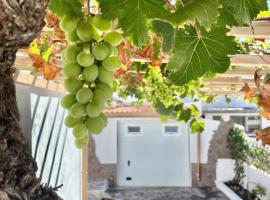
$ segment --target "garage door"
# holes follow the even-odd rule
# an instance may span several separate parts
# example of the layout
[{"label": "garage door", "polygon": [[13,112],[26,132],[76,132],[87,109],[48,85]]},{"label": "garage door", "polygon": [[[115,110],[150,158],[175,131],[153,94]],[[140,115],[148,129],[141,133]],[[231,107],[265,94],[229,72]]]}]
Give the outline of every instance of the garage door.
[{"label": "garage door", "polygon": [[170,187],[174,186],[178,187],[183,186],[191,186],[191,182],[189,152],[189,141],[188,126],[184,124],[174,123],[163,124],[158,120],[145,120],[141,119],[139,120],[122,121],[118,122],[118,156],[117,179],[119,186],[135,186]]}]

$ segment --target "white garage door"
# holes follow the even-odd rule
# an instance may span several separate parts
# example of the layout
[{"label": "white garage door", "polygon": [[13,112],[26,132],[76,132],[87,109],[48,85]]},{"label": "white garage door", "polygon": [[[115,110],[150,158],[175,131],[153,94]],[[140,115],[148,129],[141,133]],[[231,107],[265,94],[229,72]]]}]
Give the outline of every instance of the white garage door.
[{"label": "white garage door", "polygon": [[189,141],[188,126],[184,124],[180,125],[177,123],[162,124],[159,120],[141,120],[127,121],[122,121],[118,122],[118,160],[117,177],[119,186],[151,186],[155,187],[162,186],[166,187],[181,186],[191,186],[191,182],[189,152]]}]

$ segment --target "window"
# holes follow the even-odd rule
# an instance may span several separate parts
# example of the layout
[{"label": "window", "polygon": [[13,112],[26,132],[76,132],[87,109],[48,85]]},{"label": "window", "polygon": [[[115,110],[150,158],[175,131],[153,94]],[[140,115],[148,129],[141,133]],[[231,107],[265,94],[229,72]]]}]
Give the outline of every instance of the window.
[{"label": "window", "polygon": [[248,116],[248,120],[260,120],[260,116]]},{"label": "window", "polygon": [[126,135],[129,136],[141,136],[143,135],[142,126],[140,125],[127,125],[126,128]]},{"label": "window", "polygon": [[233,119],[235,123],[244,127],[246,126],[246,121],[245,116],[231,116],[231,119]]},{"label": "window", "polygon": [[221,121],[219,120],[221,120],[221,116],[213,116],[213,120]]},{"label": "window", "polygon": [[177,125],[164,125],[163,128],[163,136],[180,136],[179,126]]},{"label": "window", "polygon": [[250,134],[254,132],[256,130],[261,129],[261,125],[260,124],[258,125],[249,125],[248,128],[247,132]]}]

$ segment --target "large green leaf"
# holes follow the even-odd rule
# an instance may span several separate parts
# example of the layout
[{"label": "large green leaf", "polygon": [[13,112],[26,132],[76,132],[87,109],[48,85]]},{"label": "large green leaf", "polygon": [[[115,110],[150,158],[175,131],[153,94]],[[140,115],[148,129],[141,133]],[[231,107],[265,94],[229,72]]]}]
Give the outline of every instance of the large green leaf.
[{"label": "large green leaf", "polygon": [[203,28],[197,30],[192,26],[185,26],[185,29],[179,29],[176,34],[176,37],[173,55],[168,64],[167,69],[170,71],[169,78],[171,80],[178,85],[183,85],[187,83],[192,80],[196,80],[200,77],[209,72],[216,73],[223,73],[229,68],[230,64],[230,60],[228,55],[237,53],[237,46],[234,41],[234,37],[227,36],[228,29],[224,28],[215,28],[208,32]]},{"label": "large green leaf", "polygon": [[216,23],[219,15],[219,10],[222,6],[219,2],[218,0],[182,0],[182,6],[179,6],[176,11],[169,18],[171,22],[177,25],[181,25],[189,20],[197,21],[200,25],[205,27],[210,28],[211,24]]},{"label": "large green leaf", "polygon": [[64,16],[71,19],[78,18],[82,16],[82,5],[81,0],[51,0],[49,6],[50,10],[56,15],[59,17],[64,17]]},{"label": "large green leaf", "polygon": [[265,0],[220,0],[221,3],[231,7],[233,10],[234,15],[239,25],[250,25],[253,19],[255,19],[258,13],[262,10],[268,10],[267,5],[267,1]]},{"label": "large green leaf", "polygon": [[175,36],[175,30],[171,24],[167,22],[159,20],[153,20],[152,23],[152,29],[153,31],[161,36],[163,40],[162,43],[162,51],[164,52],[168,52],[172,50],[174,42]]},{"label": "large green leaf", "polygon": [[97,0],[100,2],[100,6],[103,14],[105,18],[112,19],[119,19],[119,26],[123,29],[125,34],[133,44],[140,47],[146,44],[148,40],[148,27],[147,25],[148,19],[166,19],[170,12],[166,9],[165,5],[165,1],[155,0]]}]

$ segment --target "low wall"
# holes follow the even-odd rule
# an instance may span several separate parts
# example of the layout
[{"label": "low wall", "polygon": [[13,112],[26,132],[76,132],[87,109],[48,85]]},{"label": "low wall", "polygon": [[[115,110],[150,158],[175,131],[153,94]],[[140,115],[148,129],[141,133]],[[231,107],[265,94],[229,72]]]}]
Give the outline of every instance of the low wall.
[{"label": "low wall", "polygon": [[[267,174],[251,166],[245,165],[245,172],[246,176],[244,180],[244,186],[247,190],[247,185],[248,187],[249,192],[250,191],[255,188],[257,184],[259,184],[265,188],[266,192],[266,196],[265,196],[260,199],[265,200],[270,200],[270,174]],[[218,162],[216,172],[217,176],[216,178],[216,182],[225,182],[233,179],[234,175],[234,161],[230,159],[218,159]]]}]

